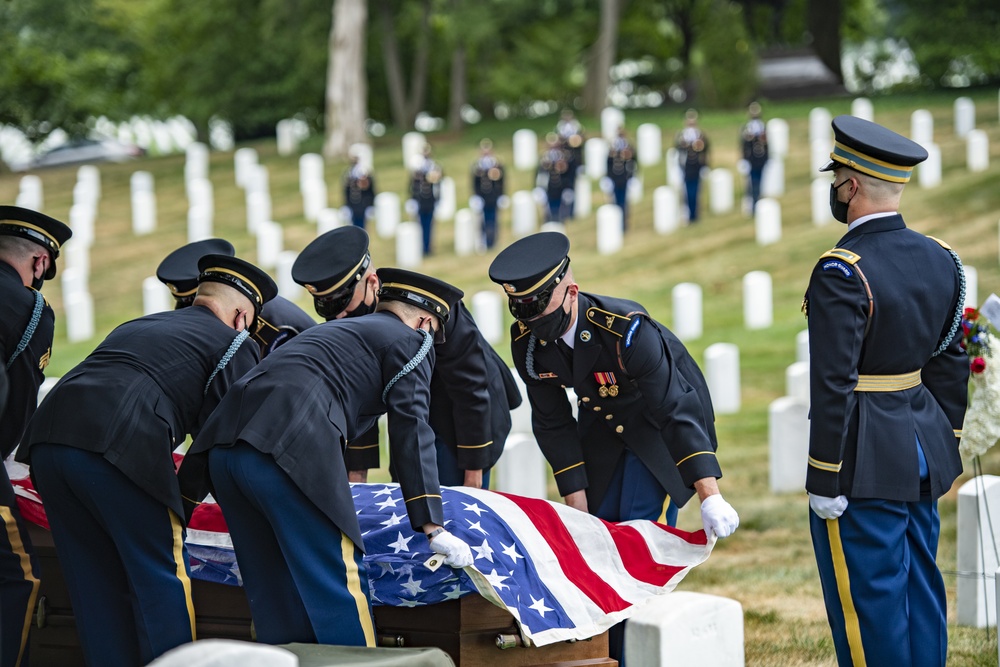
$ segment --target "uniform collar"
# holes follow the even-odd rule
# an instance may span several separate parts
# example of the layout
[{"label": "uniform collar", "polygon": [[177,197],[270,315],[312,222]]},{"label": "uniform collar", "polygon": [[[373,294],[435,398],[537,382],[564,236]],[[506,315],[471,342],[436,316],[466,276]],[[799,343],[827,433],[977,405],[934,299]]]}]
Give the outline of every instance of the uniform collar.
[{"label": "uniform collar", "polygon": [[875,217],[867,216],[868,218],[865,223],[850,230],[842,237],[841,242],[857,237],[863,234],[897,230],[907,228],[903,219],[899,214],[877,215]]},{"label": "uniform collar", "polygon": [[892,211],[894,212],[882,212],[866,215],[858,218],[849,224],[848,231],[850,231],[860,226],[869,221],[877,218],[893,216],[898,216],[898,212]]}]

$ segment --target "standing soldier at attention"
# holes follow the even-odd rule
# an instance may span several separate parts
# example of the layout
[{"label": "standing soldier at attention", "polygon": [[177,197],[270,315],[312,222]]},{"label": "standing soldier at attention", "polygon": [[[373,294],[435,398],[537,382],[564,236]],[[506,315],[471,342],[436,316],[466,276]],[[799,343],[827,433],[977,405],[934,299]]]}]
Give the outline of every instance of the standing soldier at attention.
[{"label": "standing soldier at attention", "polygon": [[432,236],[435,210],[440,196],[440,185],[443,178],[443,171],[440,165],[432,159],[430,145],[425,145],[423,151],[423,158],[419,166],[413,171],[410,186],[410,195],[411,199],[407,201],[406,208],[409,215],[417,215],[422,228],[423,240],[423,256],[429,256],[432,251]]},{"label": "standing soldier at attention", "polygon": [[704,171],[707,170],[709,145],[707,137],[697,125],[698,113],[693,109],[689,109],[685,115],[685,127],[676,135],[675,144],[684,179],[689,223],[694,223],[698,221],[699,213],[699,200],[700,182]]},{"label": "standing soldier at attention", "polygon": [[484,138],[480,143],[480,157],[472,166],[472,183],[473,195],[470,199],[470,208],[480,214],[482,219],[482,243],[487,250],[492,249],[496,242],[498,227],[497,210],[506,206],[507,198],[504,192],[504,169],[494,154],[492,141]]},{"label": "standing soldier at attention", "polygon": [[[36,409],[38,393],[52,351],[54,312],[39,292],[44,281],[54,278],[60,249],[72,234],[70,228],[61,222],[35,211],[15,206],[0,206],[0,363],[6,374],[6,407],[0,402],[0,454],[5,459],[17,446],[27,423]],[[0,487],[0,518],[4,525],[0,543],[0,667],[15,667],[29,664],[27,657],[28,635],[39,586],[39,570],[23,520],[17,507],[13,489],[4,469]]]},{"label": "standing soldier at attention", "polygon": [[366,221],[374,216],[375,185],[373,176],[370,169],[366,165],[362,164],[358,153],[353,150],[350,153],[351,166],[344,175],[344,206],[352,224],[358,227],[364,228]]},{"label": "standing soldier at attention", "polygon": [[944,667],[947,653],[947,593],[936,560],[940,524],[936,500],[948,491],[963,469],[958,445],[967,405],[969,361],[961,346],[961,320],[965,297],[964,273],[959,256],[943,242],[908,229],[897,209],[914,166],[927,158],[925,148],[877,124],[851,116],[839,116],[832,121],[835,143],[831,162],[821,169],[834,172],[829,198],[834,219],[847,225],[847,232],[813,269],[803,306],[809,320],[811,409],[809,452],[806,485],[809,496],[811,535],[839,665],[915,665]]},{"label": "standing soldier at attention", "polygon": [[747,195],[750,200],[750,211],[753,212],[761,195],[762,174],[769,157],[765,123],[761,118],[761,107],[759,103],[753,102],[748,106],[749,120],[742,126],[741,133],[742,159],[738,165],[738,170],[747,177]]},{"label": "standing soldier at attention", "polygon": [[537,201],[548,209],[546,221],[557,222],[565,222],[571,217],[573,201],[575,197],[575,177],[570,155],[561,144],[558,135],[551,133],[546,137],[546,149],[539,163],[536,178],[535,196]]},{"label": "standing soldier at attention", "polygon": [[601,179],[601,188],[608,195],[613,197],[615,203],[622,211],[623,227],[627,228],[627,202],[629,185],[636,173],[637,165],[634,147],[629,143],[624,127],[620,127],[616,138],[611,144],[607,160],[606,176]]}]

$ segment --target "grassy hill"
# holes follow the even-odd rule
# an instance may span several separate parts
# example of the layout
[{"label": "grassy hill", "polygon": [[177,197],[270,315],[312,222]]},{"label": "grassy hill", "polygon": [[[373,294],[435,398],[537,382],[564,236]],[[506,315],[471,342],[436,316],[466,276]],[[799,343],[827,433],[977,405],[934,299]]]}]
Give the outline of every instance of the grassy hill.
[{"label": "grassy hill", "polygon": [[[764,104],[765,117],[786,118],[790,128],[781,242],[763,248],[755,245],[753,222],[738,211],[713,217],[703,199],[703,222],[668,235],[657,235],[652,225],[652,191],[667,180],[663,163],[644,169],[645,198],[633,207],[624,249],[614,257],[597,255],[594,215],[568,225],[575,275],[584,290],[636,299],[669,326],[672,321],[670,291],[678,282],[695,282],[703,287],[705,335],[688,345],[697,360],[711,343],[730,342],[740,346],[743,408],[739,414],[719,416],[720,459],[726,474],[721,489],[741,514],[742,525],[734,537],[720,542],[713,557],[682,584],[683,588],[733,597],[745,606],[747,664],[784,665],[831,665],[835,663],[809,538],[805,493],[775,496],[768,491],[767,407],[784,393],[784,368],[795,360],[795,335],[807,326],[799,310],[811,266],[845,231],[837,222],[816,228],[811,222],[809,184],[818,175],[809,171],[808,111],[824,105],[832,114],[849,113],[850,99],[840,99]],[[169,251],[187,241],[182,155],[101,167],[102,193],[92,250],[90,287],[95,303],[97,337],[85,343],[68,344],[63,321],[59,321],[49,374],[59,376],[81,360],[116,324],[142,314],[141,283]],[[942,151],[943,184],[925,191],[915,182],[905,189],[901,210],[912,228],[947,240],[978,274],[980,298],[1000,289],[997,224],[1000,219],[1000,128],[996,90],[965,92],[977,101],[977,125],[991,136],[991,169],[974,175],[965,169],[965,142],[954,136],[952,94],[874,98],[875,120],[908,136],[911,111],[925,107],[935,115],[935,139]],[[457,183],[459,207],[469,197],[468,167],[476,157],[479,138],[492,137],[503,163],[512,165],[511,135],[526,126],[543,136],[556,122],[553,116],[526,122],[482,123],[459,135],[430,135],[436,157]],[[297,157],[278,157],[273,140],[253,144],[270,171],[274,218],[285,227],[285,249],[300,250],[315,236],[315,226],[305,220],[298,185]],[[255,260],[255,240],[246,233],[244,195],[234,182],[232,153],[212,153],[209,173],[215,192],[215,234],[232,240],[240,256]],[[493,254],[461,258],[454,256],[452,223],[437,223],[434,254],[420,269],[460,286],[468,293],[498,289],[486,277]],[[742,321],[742,276],[755,269],[770,272],[774,286],[774,325],[766,330],[746,331]],[[129,177],[137,168],[153,172],[158,205],[158,229],[150,236],[134,237],[130,224]],[[737,133],[745,117],[740,112],[705,112],[700,120],[712,143],[711,166],[734,168],[738,155]],[[950,665],[996,665],[996,632],[951,626]],[[375,140],[375,173],[379,190],[405,194],[407,185],[398,134]],[[950,596],[950,618],[954,621],[956,488],[941,501],[942,533],[939,557]],[[42,171],[46,212],[68,221],[76,168]],[[683,109],[630,111],[626,121],[632,137],[639,123],[654,122],[664,130],[664,148],[682,125]],[[394,241],[372,237],[375,265],[393,265]],[[331,205],[340,206],[342,164],[326,165]],[[18,175],[0,174],[0,203],[15,201]],[[508,169],[508,193],[533,186],[533,174]],[[985,473],[1000,474],[1000,454],[993,450],[982,460]],[[60,287],[56,280],[44,292],[62,318]],[[681,527],[700,528],[697,508],[681,511]],[[501,219],[501,245],[511,241],[509,210]],[[318,137],[303,145],[303,152],[320,150]],[[584,117],[584,125],[596,134],[599,122]],[[594,187],[595,208],[603,195]]]}]

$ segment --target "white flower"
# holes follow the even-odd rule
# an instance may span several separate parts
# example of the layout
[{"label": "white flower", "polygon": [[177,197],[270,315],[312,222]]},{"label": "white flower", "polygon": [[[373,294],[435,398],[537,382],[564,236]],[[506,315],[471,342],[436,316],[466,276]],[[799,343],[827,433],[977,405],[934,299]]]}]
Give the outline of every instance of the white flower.
[{"label": "white flower", "polygon": [[972,388],[970,404],[966,413],[959,449],[963,457],[970,458],[981,455],[1000,440],[1000,361],[994,357],[993,352],[1000,343],[991,333],[985,333],[988,350],[983,356],[986,363],[984,372],[971,374]]}]

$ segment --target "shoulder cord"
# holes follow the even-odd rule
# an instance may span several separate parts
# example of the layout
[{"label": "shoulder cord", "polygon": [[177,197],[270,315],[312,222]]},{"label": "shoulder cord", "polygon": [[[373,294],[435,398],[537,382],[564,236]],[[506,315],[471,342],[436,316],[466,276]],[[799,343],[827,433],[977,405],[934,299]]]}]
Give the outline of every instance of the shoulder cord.
[{"label": "shoulder cord", "polygon": [[414,357],[404,365],[403,369],[399,371],[385,387],[382,393],[382,401],[385,402],[387,395],[390,390],[396,383],[420,364],[426,356],[433,344],[433,335],[429,332],[423,329],[418,329],[424,336],[424,340]]},{"label": "shoulder cord", "polygon": [[935,357],[945,351],[954,338],[960,326],[964,312],[966,293],[966,281],[965,274],[962,262],[955,250],[947,249],[954,261],[958,269],[960,281],[960,292],[956,307],[955,314],[949,332],[937,349],[931,356]]},{"label": "shoulder cord", "polygon": [[6,363],[6,368],[9,369],[15,360],[27,347],[39,323],[44,303],[44,299],[41,294],[37,289],[34,293],[35,301],[31,317],[29,323],[20,340],[15,350]]},{"label": "shoulder cord", "polygon": [[531,379],[537,380],[541,379],[536,372],[534,366],[534,353],[537,339],[533,333],[529,334],[529,338],[527,346],[525,364],[527,373]]},{"label": "shoulder cord", "polygon": [[244,329],[243,331],[239,332],[230,345],[227,351],[220,360],[216,367],[211,374],[206,384],[203,392],[203,396],[207,396],[210,385],[218,373],[224,369],[243,343],[250,335],[248,330]]}]

